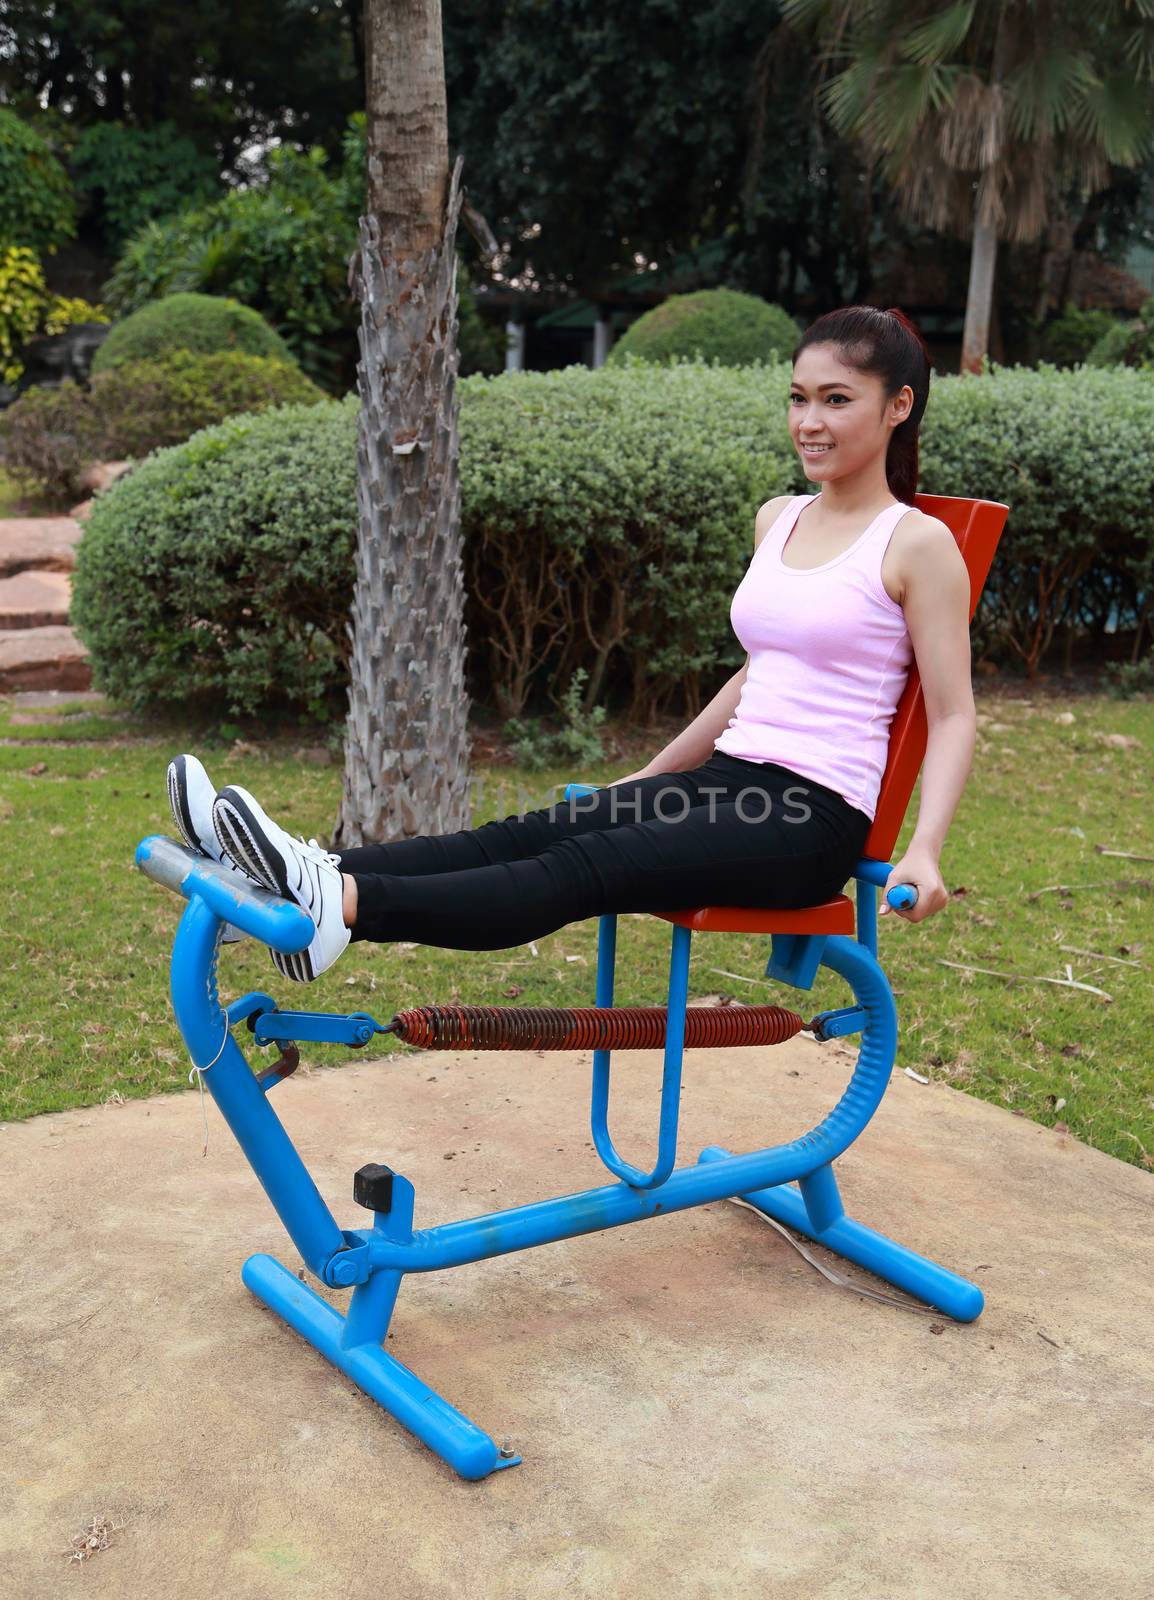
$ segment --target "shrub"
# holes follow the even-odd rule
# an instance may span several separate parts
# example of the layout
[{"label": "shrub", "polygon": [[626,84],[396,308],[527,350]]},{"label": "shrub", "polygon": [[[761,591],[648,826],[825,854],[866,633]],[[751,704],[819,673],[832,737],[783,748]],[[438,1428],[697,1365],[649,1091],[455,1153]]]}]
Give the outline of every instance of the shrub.
[{"label": "shrub", "polygon": [[48,293],[42,270],[34,251],[22,246],[0,247],[0,379],[7,383],[15,383],[24,369],[18,352],[42,327],[48,300]]},{"label": "shrub", "polygon": [[562,697],[563,724],[558,731],[544,729],[540,718],[511,718],[505,724],[503,731],[515,761],[524,768],[536,770],[568,762],[578,769],[601,761],[605,753],[598,729],[606,718],[606,709],[599,704],[586,714],[581,707],[581,691],[588,674],[585,668],[577,668],[568,688]]},{"label": "shrub", "polygon": [[458,251],[458,322],[457,345],[459,357],[459,373],[461,377],[477,373],[495,375],[504,370],[507,343],[507,335],[503,324],[496,324],[484,317],[478,307],[476,297],[467,284],[467,266]]},{"label": "shrub", "polygon": [[1087,355],[1087,364],[1096,367],[1108,367],[1122,365],[1133,367],[1154,367],[1154,297],[1142,306],[1138,318],[1131,321],[1117,322],[1099,339]]},{"label": "shrub", "polygon": [[620,365],[632,354],[652,363],[701,356],[725,366],[741,366],[755,362],[790,358],[800,335],[794,320],[781,308],[750,294],[720,288],[671,297],[632,323],[610,353],[609,364]]},{"label": "shrub", "polygon": [[93,366],[94,374],[132,362],[154,359],[176,349],[205,354],[231,350],[291,362],[291,356],[283,340],[256,312],[235,300],[197,293],[176,293],[149,304],[114,326],[97,353]]},{"label": "shrub", "polygon": [[1148,445],[1154,430],[1154,375],[1123,369],[993,368],[986,375],[952,377],[935,381],[922,432],[921,487],[930,493],[988,498],[1010,504],[1010,516],[976,621],[990,645],[1015,655],[1033,676],[1060,622],[1073,621],[1100,635],[1111,606],[1110,585],[1148,590],[1154,578],[1154,459]]},{"label": "shrub", "polygon": [[1105,672],[1107,694],[1114,699],[1131,699],[1154,696],[1154,656],[1149,656],[1137,662],[1123,662],[1115,661],[1107,664]]},{"label": "shrub", "polygon": [[280,703],[321,716],[343,678],[353,565],[356,464],[354,442],[357,401],[289,406],[266,414],[233,417],[149,458],[97,500],[78,549],[70,618],[92,653],[95,681],[104,691],[133,708],[198,706],[235,714]]},{"label": "shrub", "polygon": [[1100,308],[1086,309],[1070,308],[1049,323],[1042,331],[1040,350],[1040,360],[1058,367],[1069,367],[1084,361],[1095,345],[1117,325],[1117,317],[1111,312]]},{"label": "shrub", "polygon": [[137,311],[152,300],[181,291],[198,291],[237,298],[280,328],[295,357],[314,377],[346,387],[338,343],[354,358],[357,309],[347,287],[348,260],[357,243],[357,221],[365,196],[363,112],[350,120],[339,162],[333,162],[322,149],[276,149],[267,154],[264,180],[161,222],[149,223],[129,241],[105,289],[107,299],[121,315]]},{"label": "shrub", "polygon": [[48,141],[9,109],[0,106],[0,245],[17,244],[26,246],[35,254],[51,251],[74,236],[75,228],[75,199],[68,175],[53,153]]},{"label": "shrub", "polygon": [[[508,719],[587,668],[586,714],[616,677],[644,710],[662,696],[699,696],[701,676],[733,649],[727,602],[750,550],[752,518],[759,503],[799,477],[784,428],[788,368],[739,375],[697,363],[677,367],[476,376],[460,384],[467,622],[474,689]],[[326,685],[334,710],[343,696],[354,569],[356,401],[235,420],[154,457],[97,501],[75,585],[100,686],[135,705],[183,703],[193,685],[238,711],[315,707]],[[238,617],[239,597],[254,586],[249,550],[270,570],[251,618]],[[126,576],[139,550],[152,551],[140,577]],[[318,550],[307,555],[309,517],[318,523]],[[307,515],[296,507],[301,482],[310,485]],[[301,644],[302,617],[314,627]]]},{"label": "shrub", "polygon": [[86,389],[68,380],[58,388],[30,389],[0,416],[0,446],[6,466],[22,481],[54,498],[76,497],[81,491],[80,475],[92,461],[146,456],[152,449],[181,442],[201,428],[238,413],[255,412],[290,403],[317,403],[325,397],[297,368],[280,361],[231,351],[205,356],[177,349],[158,361],[133,363],[96,374]]},{"label": "shrub", "polygon": [[482,695],[502,716],[514,716],[551,684],[567,684],[578,665],[589,668],[585,710],[614,689],[635,716],[653,713],[665,700],[696,705],[704,677],[734,648],[727,603],[750,551],[752,519],[760,502],[804,481],[785,426],[789,370],[784,364],[738,372],[697,361],[664,368],[649,364],[471,378],[461,385],[461,482],[471,663]]},{"label": "shrub", "polygon": [[201,150],[172,123],[159,123],[149,128],[134,128],[115,121],[94,123],[79,134],[69,165],[77,185],[89,196],[89,208],[98,216],[101,238],[109,254],[118,254],[126,239],[150,220],[165,218],[208,200],[219,187],[216,162]]},{"label": "shrub", "polygon": [[[729,369],[697,363],[473,377],[460,384],[463,557],[471,694],[507,720],[558,700],[572,736],[595,731],[597,706],[624,706],[635,720],[667,707],[692,716],[741,658],[729,621],[729,601],[749,560],[755,509],[772,495],[807,489],[787,431],[788,365]],[[239,712],[342,707],[354,573],[356,401],[228,421],[154,457],[100,499],[82,544],[77,586],[99,686],[137,706],[182,703],[195,692]],[[1057,623],[1072,616],[1101,637],[1116,595],[1149,596],[1154,585],[1154,377],[1144,373],[1043,367],[936,380],[926,417],[922,486],[927,492],[1007,501],[1012,512],[979,613],[977,634],[1036,668]],[[545,735],[529,721],[518,731],[535,746]]]},{"label": "shrub", "polygon": [[30,341],[41,334],[57,334],[77,323],[108,320],[103,309],[80,299],[71,299],[51,294],[48,290],[41,265],[33,251],[26,247],[10,245],[0,248],[0,381],[15,384],[25,371],[22,353]]}]

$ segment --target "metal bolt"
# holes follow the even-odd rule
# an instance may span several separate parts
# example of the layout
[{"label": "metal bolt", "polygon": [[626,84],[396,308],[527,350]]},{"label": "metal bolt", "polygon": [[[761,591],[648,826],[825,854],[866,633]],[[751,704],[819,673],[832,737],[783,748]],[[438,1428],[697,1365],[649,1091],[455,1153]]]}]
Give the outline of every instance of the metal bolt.
[{"label": "metal bolt", "polygon": [[358,1276],[356,1263],[350,1260],[340,1260],[335,1263],[332,1270],[332,1279],[335,1285],[342,1286],[352,1285]]},{"label": "metal bolt", "polygon": [[508,1458],[513,1456],[515,1452],[511,1439],[504,1438],[499,1450],[499,1456],[503,1458]]}]

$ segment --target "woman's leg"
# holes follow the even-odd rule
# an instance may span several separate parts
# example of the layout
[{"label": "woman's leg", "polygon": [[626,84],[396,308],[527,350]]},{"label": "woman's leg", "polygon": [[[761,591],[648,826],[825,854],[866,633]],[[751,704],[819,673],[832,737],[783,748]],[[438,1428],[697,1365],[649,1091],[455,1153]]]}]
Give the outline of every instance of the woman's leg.
[{"label": "woman's leg", "polygon": [[617,825],[621,819],[635,820],[655,814],[655,805],[668,804],[659,797],[667,784],[674,801],[683,793],[691,804],[699,803],[701,786],[709,779],[712,766],[708,763],[684,774],[665,774],[622,787],[602,789],[526,813],[508,815],[475,828],[356,847],[337,853],[343,875],[343,909],[346,926],[356,928],[362,879],[384,875],[422,877],[524,859],[571,835]]},{"label": "woman's leg", "polygon": [[[355,879],[358,900],[352,940],[408,940],[456,949],[506,949],[585,918],[611,911],[671,910],[709,904],[797,907],[827,898],[843,886],[864,844],[870,820],[827,790],[781,768],[718,756],[689,773],[668,774],[577,798],[584,806],[565,803],[478,830],[340,853],[341,869]],[[418,873],[358,870],[367,859],[399,859],[399,845],[433,846],[433,853],[406,853],[427,869]],[[449,860],[477,862],[441,871],[432,866],[443,845]]]},{"label": "woman's leg", "polygon": [[663,812],[680,810],[677,794],[685,794],[692,805],[707,803],[703,790],[717,781],[712,760],[695,769],[637,780],[626,786],[604,788],[525,813],[515,814],[471,828],[438,835],[424,835],[340,851],[341,870],[352,875],[379,874],[423,876],[518,860],[536,854],[561,838],[618,825],[622,821],[641,821]]}]

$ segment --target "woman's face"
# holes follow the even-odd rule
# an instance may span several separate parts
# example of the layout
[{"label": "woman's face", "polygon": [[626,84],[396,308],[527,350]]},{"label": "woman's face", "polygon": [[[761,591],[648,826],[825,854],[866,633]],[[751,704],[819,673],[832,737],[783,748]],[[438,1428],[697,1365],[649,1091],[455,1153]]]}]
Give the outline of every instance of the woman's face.
[{"label": "woman's face", "polygon": [[908,416],[913,403],[913,390],[906,384],[893,399],[886,397],[880,377],[843,364],[835,345],[814,344],[802,351],[794,367],[789,406],[789,431],[808,479],[819,483],[857,473],[880,457],[883,463],[893,428]]}]

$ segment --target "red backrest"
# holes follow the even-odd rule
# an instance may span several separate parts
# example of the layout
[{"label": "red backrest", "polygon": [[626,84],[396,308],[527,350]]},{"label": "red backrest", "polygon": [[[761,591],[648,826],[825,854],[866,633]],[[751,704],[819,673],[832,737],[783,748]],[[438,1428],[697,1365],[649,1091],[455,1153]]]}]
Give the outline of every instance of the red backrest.
[{"label": "red backrest", "polygon": [[[862,853],[873,860],[890,861],[925,754],[928,730],[920,677],[915,661],[911,664],[905,688],[899,701],[891,727],[887,763],[880,788],[876,814]],[[916,494],[914,506],[944,523],[953,533],[969,570],[971,590],[970,619],[974,616],[1010,509],[1004,504],[983,500]]]}]

